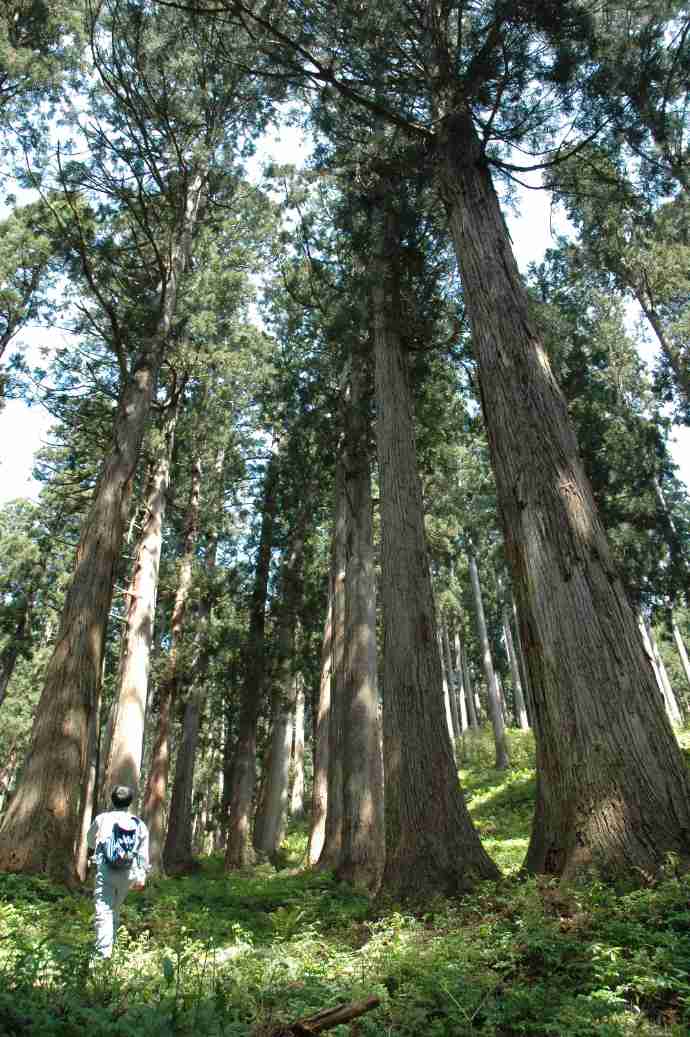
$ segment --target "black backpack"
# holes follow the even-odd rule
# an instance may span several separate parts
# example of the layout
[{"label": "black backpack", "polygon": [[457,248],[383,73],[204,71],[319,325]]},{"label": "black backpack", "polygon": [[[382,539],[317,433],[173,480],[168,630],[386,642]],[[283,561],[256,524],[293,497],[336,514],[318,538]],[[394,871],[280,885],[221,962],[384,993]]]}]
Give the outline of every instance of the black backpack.
[{"label": "black backpack", "polygon": [[137,860],[138,856],[137,850],[139,839],[139,819],[133,815],[128,822],[114,822],[110,835],[102,844],[103,857],[108,866],[116,870],[128,870]]}]

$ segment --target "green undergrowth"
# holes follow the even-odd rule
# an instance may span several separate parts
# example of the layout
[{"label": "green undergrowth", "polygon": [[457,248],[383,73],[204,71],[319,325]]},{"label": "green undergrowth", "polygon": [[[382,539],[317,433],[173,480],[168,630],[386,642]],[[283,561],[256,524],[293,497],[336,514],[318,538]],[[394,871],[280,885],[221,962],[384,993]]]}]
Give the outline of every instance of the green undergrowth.
[{"label": "green undergrowth", "polygon": [[305,847],[305,831],[292,831],[283,849],[282,872],[266,864],[244,874],[224,877],[221,858],[206,858],[193,876],[153,881],[143,894],[131,894],[124,906],[116,956],[111,963],[95,966],[90,959],[92,911],[89,891],[70,892],[39,878],[0,874],[0,1034],[15,1037],[122,1037],[266,1035],[282,1024],[336,1004],[375,995],[382,1005],[347,1028],[330,1031],[335,1037],[477,1035],[507,1037],[685,1037],[690,1029],[690,881],[675,876],[672,861],[665,877],[652,887],[622,892],[596,882],[570,887],[517,874],[527,844],[534,790],[531,737],[510,732],[512,768],[508,773],[495,772],[489,735],[468,736],[458,748],[462,782],[474,821],[506,876],[498,883],[485,883],[463,900],[434,899],[414,913],[399,906],[374,905],[329,874],[297,872]]}]

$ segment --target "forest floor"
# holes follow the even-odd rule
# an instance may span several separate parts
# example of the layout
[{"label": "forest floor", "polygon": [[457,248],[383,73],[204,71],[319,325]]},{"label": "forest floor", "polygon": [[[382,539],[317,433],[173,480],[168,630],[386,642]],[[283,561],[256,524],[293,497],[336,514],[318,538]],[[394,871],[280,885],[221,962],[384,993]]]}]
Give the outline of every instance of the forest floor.
[{"label": "forest floor", "polygon": [[[265,1035],[282,1025],[340,1003],[377,995],[382,1005],[350,1026],[330,1031],[335,1037],[476,1035],[512,1037],[684,1037],[690,1032],[690,878],[676,878],[671,860],[666,877],[644,889],[616,890],[595,881],[572,887],[517,875],[527,844],[535,789],[531,737],[511,732],[512,770],[495,772],[488,733],[464,740],[461,776],[474,820],[505,877],[460,900],[435,899],[417,911],[370,901],[328,875],[297,871],[305,848],[305,832],[292,831],[284,847],[284,871],[263,864],[246,874],[224,877],[220,857],[205,858],[194,876],[152,881],[143,894],[131,894],[124,906],[117,952],[110,964],[91,964],[92,910],[90,891],[70,892],[39,878],[0,874],[0,1034],[4,1037],[128,1037]],[[690,764],[690,734],[681,735]]]}]

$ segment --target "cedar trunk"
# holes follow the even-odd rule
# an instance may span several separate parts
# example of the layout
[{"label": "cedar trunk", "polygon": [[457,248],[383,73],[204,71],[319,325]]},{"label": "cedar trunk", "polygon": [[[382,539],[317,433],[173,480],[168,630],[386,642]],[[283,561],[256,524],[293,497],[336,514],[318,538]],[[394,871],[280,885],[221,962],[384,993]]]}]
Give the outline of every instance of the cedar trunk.
[{"label": "cedar trunk", "polygon": [[249,629],[244,655],[245,673],[241,696],[238,734],[228,792],[228,809],[225,869],[244,868],[253,863],[254,856],[250,835],[250,819],[256,781],[257,727],[261,707],[265,668],[265,614],[274,526],[277,503],[278,455],[274,454],[268,464],[265,479],[260,538],[250,610]]},{"label": "cedar trunk", "polygon": [[383,766],[378,708],[376,624],[376,576],[373,539],[370,450],[370,432],[367,354],[362,349],[352,349],[349,384],[346,394],[344,461],[346,485],[345,572],[345,616],[342,703],[342,780],[343,812],[341,853],[337,868],[337,877],[373,891],[377,888],[382,875],[385,853],[383,782]]},{"label": "cedar trunk", "polygon": [[375,371],[382,549],[382,597],[384,624],[384,698],[383,723],[385,794],[386,858],[382,888],[396,896],[451,894],[468,889],[481,877],[496,878],[499,873],[483,848],[468,813],[458,782],[445,716],[440,659],[437,646],[435,614],[423,520],[422,492],[417,466],[407,359],[400,340],[401,316],[397,259],[400,245],[399,221],[391,203],[399,192],[399,184],[385,184],[375,203],[374,217],[376,254],[372,271],[375,353]]},{"label": "cedar trunk", "polygon": [[690,780],[659,696],[650,660],[646,656],[634,616],[612,558],[584,471],[564,398],[555,381],[516,264],[482,146],[467,110],[460,110],[445,118],[439,145],[439,173],[464,286],[479,368],[481,397],[512,580],[515,589],[530,683],[530,699],[539,773],[536,814],[527,860],[529,870],[569,875],[591,861],[606,873],[654,873],[670,852],[690,857]]},{"label": "cedar trunk", "polygon": [[488,635],[479,579],[477,562],[474,554],[471,550],[468,554],[470,576],[475,608],[477,627],[482,655],[482,662],[486,681],[489,712],[492,724],[496,755],[495,769],[507,769],[509,765],[509,757],[499,690],[496,678]]},{"label": "cedar trunk", "polygon": [[277,854],[284,835],[288,803],[289,767],[296,694],[296,684],[293,671],[293,660],[297,620],[303,592],[302,576],[304,552],[304,534],[307,518],[306,509],[303,509],[297,521],[282,571],[281,585],[282,595],[276,635],[276,657],[273,679],[272,720],[268,771],[260,807],[255,821],[254,842],[255,849],[272,857]]},{"label": "cedar trunk", "polygon": [[188,189],[161,290],[161,310],[154,335],[134,360],[126,383],[122,389],[114,420],[112,446],[103,463],[91,507],[82,527],[73,578],[66,595],[54,650],[49,664],[33,727],[28,757],[16,792],[0,830],[0,870],[44,873],[70,883],[77,880],[75,857],[80,818],[80,793],[86,769],[89,727],[101,674],[106,628],[134,477],[156,387],[162,358],[171,333],[176,312],[179,283],[187,263],[205,184],[205,174],[197,171]]},{"label": "cedar trunk", "polygon": [[193,578],[194,553],[198,536],[201,480],[201,466],[198,460],[193,463],[190,496],[187,512],[184,543],[179,569],[178,582],[171,620],[171,646],[167,665],[158,690],[159,705],[158,718],[143,806],[143,817],[149,829],[149,855],[151,867],[154,873],[163,871],[163,854],[165,823],[165,808],[168,789],[170,758],[171,720],[177,696],[179,651],[184,630],[188,604]]},{"label": "cedar trunk", "polygon": [[296,701],[293,728],[294,732],[292,758],[292,784],[289,813],[291,818],[301,820],[304,816],[304,786],[305,782],[304,767],[305,733],[305,703],[304,684],[302,674],[298,673],[295,678],[296,682]]},{"label": "cedar trunk", "polygon": [[146,500],[143,527],[135,557],[129,589],[118,698],[114,710],[104,780],[104,800],[109,803],[109,790],[116,785],[126,785],[138,792],[141,768],[151,646],[153,637],[163,532],[175,428],[179,403],[179,396],[170,407],[165,418],[159,445],[159,455],[151,473]]},{"label": "cedar trunk", "polygon": [[347,506],[345,469],[342,459],[337,459],[335,475],[335,505],[333,539],[332,657],[330,687],[330,708],[328,728],[328,761],[327,810],[322,851],[317,864],[322,869],[336,869],[340,862],[342,849],[343,803],[343,719],[344,703],[343,699],[345,654],[345,590],[346,510]]},{"label": "cedar trunk", "polygon": [[323,849],[328,798],[329,733],[332,655],[332,629],[334,562],[334,553],[331,549],[331,560],[327,611],[322,642],[319,696],[315,712],[313,747],[313,768],[312,813],[308,852],[308,862],[311,867],[317,864]]}]

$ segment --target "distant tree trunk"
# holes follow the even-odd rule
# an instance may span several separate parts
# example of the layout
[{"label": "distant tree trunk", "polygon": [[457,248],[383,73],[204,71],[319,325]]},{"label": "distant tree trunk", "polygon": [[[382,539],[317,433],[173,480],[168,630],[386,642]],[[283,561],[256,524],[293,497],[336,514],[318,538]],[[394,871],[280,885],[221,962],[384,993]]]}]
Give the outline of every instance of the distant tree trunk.
[{"label": "distant tree trunk", "polygon": [[[215,850],[225,853],[227,845],[227,837],[233,763],[235,752],[235,735],[233,727],[234,711],[229,706],[227,695],[224,704],[223,727],[223,738],[222,769],[219,779],[221,785],[219,825],[215,841]],[[231,667],[230,689],[235,687],[236,681],[234,677],[235,667]]]},{"label": "distant tree trunk", "polygon": [[271,458],[266,469],[259,544],[252,595],[249,610],[249,628],[244,653],[244,678],[241,695],[238,733],[230,782],[225,863],[225,870],[248,867],[254,858],[250,834],[250,820],[256,780],[257,724],[261,709],[265,670],[265,614],[274,526],[277,502],[278,456],[277,451]]},{"label": "distant tree trunk", "polygon": [[158,374],[175,316],[179,281],[187,263],[206,178],[199,173],[191,178],[179,229],[171,251],[156,332],[133,361],[114,416],[112,448],[103,462],[91,507],[83,523],[72,582],[67,590],[54,651],[47,668],[43,691],[35,715],[28,758],[0,832],[0,870],[43,873],[70,883],[77,881],[74,851],[79,830],[80,792],[87,762],[89,723],[101,674],[105,635],[134,476],[158,380]]},{"label": "distant tree trunk", "polygon": [[343,719],[344,705],[345,621],[346,513],[347,503],[345,473],[342,460],[336,459],[334,536],[333,551],[334,563],[332,621],[332,662],[330,686],[327,811],[323,845],[317,866],[323,869],[336,869],[340,861],[342,849],[343,802]]},{"label": "distant tree trunk", "polygon": [[0,813],[4,808],[9,791],[14,776],[18,759],[18,752],[15,744],[10,747],[7,757],[7,761],[0,771]]},{"label": "distant tree trunk", "polygon": [[455,645],[456,653],[455,666],[453,670],[453,663],[450,638],[447,628],[445,628],[444,637],[447,644],[447,652],[451,669],[455,676],[455,709],[459,725],[459,732],[464,733],[469,727],[465,683],[465,678],[463,670],[459,637],[457,631],[455,637]]},{"label": "distant tree trunk", "polygon": [[314,729],[312,809],[311,825],[307,858],[310,866],[316,865],[320,858],[324,842],[328,800],[329,736],[332,659],[333,609],[334,553],[332,549],[327,610],[322,643],[320,684]]},{"label": "distant tree trunk", "polygon": [[459,786],[444,714],[441,667],[437,646],[435,613],[424,530],[422,494],[417,466],[408,365],[400,338],[401,316],[398,260],[400,244],[399,221],[392,205],[400,193],[400,184],[384,183],[375,201],[374,224],[375,257],[371,276],[374,322],[376,403],[382,537],[382,595],[384,622],[384,744],[386,859],[382,887],[392,895],[451,894],[470,888],[479,877],[498,877],[497,869],[484,850],[470,818]]},{"label": "distant tree trunk", "polygon": [[515,714],[516,726],[523,730],[528,730],[529,726],[522,687],[519,666],[512,635],[510,607],[505,600],[502,609],[502,614],[504,635],[511,673],[515,706]]},{"label": "distant tree trunk", "polygon": [[654,679],[622,582],[617,575],[582,464],[565,400],[556,383],[515,261],[482,144],[467,108],[443,114],[438,144],[438,169],[464,287],[478,363],[481,397],[511,577],[518,604],[522,642],[529,668],[531,717],[537,746],[538,799],[527,863],[529,870],[570,875],[591,862],[607,873],[655,873],[671,851],[690,858],[690,780],[676,739],[659,701]]},{"label": "distant tree trunk", "polygon": [[688,654],[679,628],[675,620],[672,620],[672,627],[674,638],[688,686],[690,689],[690,662],[688,658]]},{"label": "distant tree trunk", "polygon": [[442,685],[444,705],[447,727],[454,759],[457,763],[455,748],[455,744],[456,732],[459,733],[457,726],[456,720],[453,715],[453,709],[451,701],[451,692],[452,672],[448,669],[444,655],[442,633],[440,627],[437,630],[437,639],[439,655],[441,666]]},{"label": "distant tree trunk", "polygon": [[353,349],[351,355],[349,386],[346,394],[344,458],[346,486],[344,659],[342,695],[342,782],[343,812],[341,853],[336,873],[339,878],[375,892],[381,879],[385,854],[383,767],[378,709],[376,624],[376,572],[373,541],[373,511],[371,487],[368,351]]},{"label": "distant tree trunk", "polygon": [[467,726],[466,715],[462,719],[458,709],[458,688],[462,683],[457,680],[453,666],[447,622],[443,617],[440,627],[442,643],[442,659],[444,664],[449,693],[449,700],[453,733],[453,741],[463,733]]},{"label": "distant tree trunk", "polygon": [[487,687],[489,711],[494,737],[496,756],[495,769],[507,769],[509,765],[509,757],[502,711],[487,629],[476,558],[471,549],[468,554],[471,583],[475,607],[478,634],[482,653],[482,660]]},{"label": "distant tree trunk", "polygon": [[151,866],[154,873],[163,871],[163,852],[165,825],[165,808],[169,775],[171,726],[172,714],[177,695],[179,650],[184,630],[190,592],[192,587],[194,554],[198,536],[201,480],[201,466],[198,460],[193,463],[190,497],[186,517],[184,542],[179,568],[178,581],[171,621],[171,640],[168,661],[158,689],[159,708],[157,725],[143,805],[143,817],[149,829],[149,853]]},{"label": "distant tree trunk", "polygon": [[14,635],[0,655],[0,707],[3,704],[22,646],[29,639],[31,615],[35,593],[30,593],[24,597],[15,628]]},{"label": "distant tree trunk", "polygon": [[512,614],[515,633],[514,642],[519,665],[519,669],[522,685],[528,724],[530,723],[530,706],[529,677],[521,639],[520,626],[515,599],[511,592],[511,598]]},{"label": "distant tree trunk", "polygon": [[465,648],[460,636],[459,630],[456,630],[455,642],[456,648],[456,654],[459,670],[462,674],[462,679],[463,693],[467,712],[469,728],[476,729],[479,727],[474,698],[474,692],[472,684],[471,676],[467,662]]},{"label": "distant tree trunk", "polygon": [[295,676],[296,687],[295,692],[295,711],[293,728],[294,732],[292,758],[292,786],[290,804],[290,817],[296,820],[301,820],[304,816],[304,788],[305,706],[304,684],[302,674],[298,673]]},{"label": "distant tree trunk", "polygon": [[669,680],[667,672],[657,644],[651,624],[646,617],[641,616],[641,621],[643,628],[643,640],[648,651],[650,653],[659,689],[663,697],[667,714],[672,724],[678,725],[683,721],[674,692]]},{"label": "distant tree trunk", "polygon": [[255,820],[254,848],[272,858],[277,854],[284,836],[288,802],[289,767],[292,738],[292,728],[296,690],[293,669],[293,661],[296,627],[303,590],[302,572],[303,568],[305,532],[307,520],[307,508],[303,507],[297,519],[281,572],[281,598],[276,637],[276,655],[273,678],[272,719],[268,771],[260,807]]},{"label": "distant tree trunk", "polygon": [[208,629],[213,601],[212,579],[216,564],[217,538],[212,535],[207,546],[206,559],[206,571],[210,584],[198,608],[196,640],[198,647],[194,663],[184,676],[193,683],[185,705],[182,738],[178,749],[163,857],[163,865],[167,874],[181,874],[189,871],[193,865],[193,831],[192,814],[195,771],[202,717],[206,696],[206,686],[210,653],[208,639],[209,633]]},{"label": "distant tree trunk", "polygon": [[127,598],[127,605],[118,693],[114,703],[104,782],[106,797],[109,790],[116,785],[126,785],[139,792],[150,657],[154,628],[160,559],[172,453],[180,398],[178,394],[166,413],[158,442],[158,456],[152,467],[147,491],[142,532],[135,555]]}]

